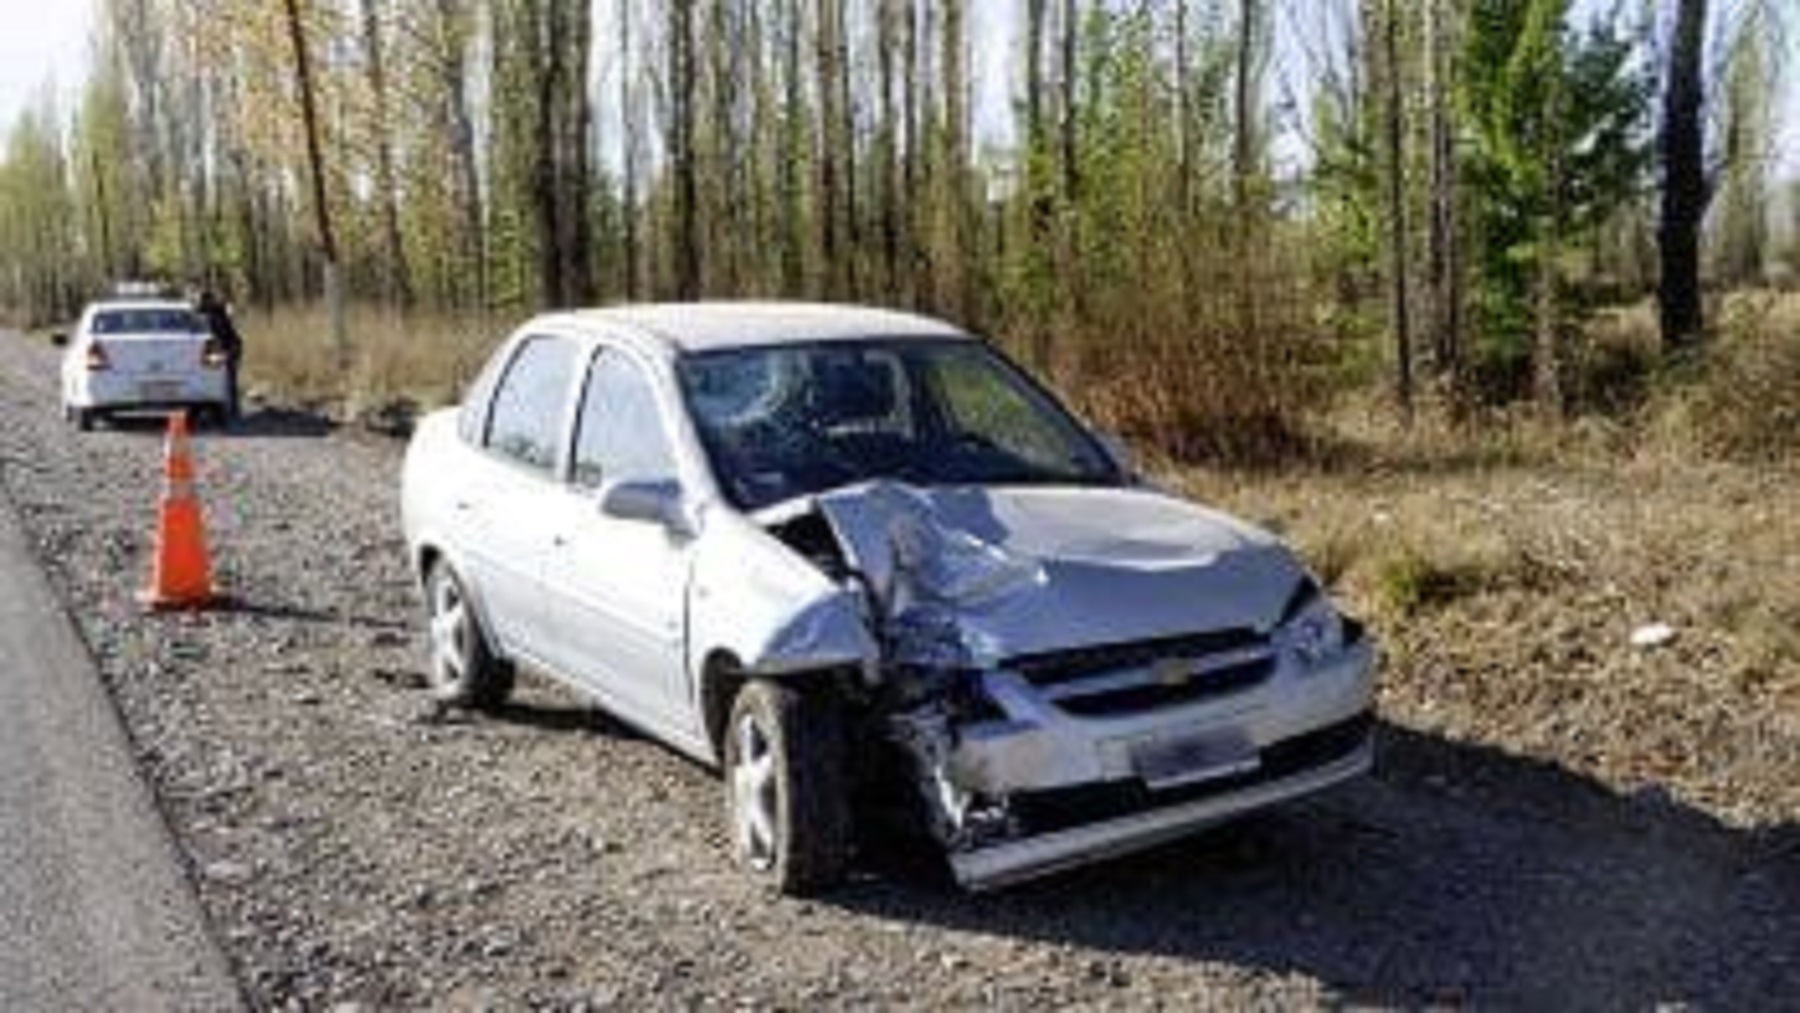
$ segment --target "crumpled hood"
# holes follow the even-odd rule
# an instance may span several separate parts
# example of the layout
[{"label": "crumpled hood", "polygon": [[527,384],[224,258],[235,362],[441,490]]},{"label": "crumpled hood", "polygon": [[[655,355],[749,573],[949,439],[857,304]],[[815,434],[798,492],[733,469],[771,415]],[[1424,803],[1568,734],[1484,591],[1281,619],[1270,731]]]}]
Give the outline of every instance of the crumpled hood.
[{"label": "crumpled hood", "polygon": [[892,482],[872,482],[823,493],[814,501],[843,546],[849,565],[864,576],[900,653],[925,663],[962,661],[985,665],[1014,655],[1231,628],[1270,629],[1304,574],[1296,559],[1270,535],[1218,512],[1148,489],[1041,487],[924,489]]}]

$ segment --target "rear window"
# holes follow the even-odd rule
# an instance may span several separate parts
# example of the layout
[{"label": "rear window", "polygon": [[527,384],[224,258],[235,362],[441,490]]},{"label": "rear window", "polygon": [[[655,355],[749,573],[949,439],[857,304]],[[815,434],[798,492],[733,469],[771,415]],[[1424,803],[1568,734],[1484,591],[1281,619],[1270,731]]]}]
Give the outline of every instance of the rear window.
[{"label": "rear window", "polygon": [[96,335],[118,335],[140,333],[194,333],[206,330],[193,312],[175,308],[140,308],[103,311],[94,316],[90,330]]},{"label": "rear window", "polygon": [[552,471],[562,434],[563,414],[575,365],[575,346],[565,339],[535,335],[520,345],[494,392],[485,441],[487,449],[535,470]]}]

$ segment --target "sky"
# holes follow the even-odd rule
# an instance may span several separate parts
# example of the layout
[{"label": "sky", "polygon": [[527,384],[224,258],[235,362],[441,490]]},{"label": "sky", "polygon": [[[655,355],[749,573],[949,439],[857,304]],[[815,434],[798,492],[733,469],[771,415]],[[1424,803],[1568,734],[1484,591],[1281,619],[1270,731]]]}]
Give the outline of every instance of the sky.
[{"label": "sky", "polygon": [[[0,140],[7,134],[18,115],[33,104],[52,81],[64,114],[74,104],[88,64],[89,36],[95,4],[92,0],[0,0]],[[985,0],[972,6],[972,33],[979,48],[995,55],[1013,48],[1005,27],[1015,22],[1006,15],[1018,0]],[[1783,109],[1784,128],[1778,146],[1784,176],[1800,177],[1800,74],[1796,75]],[[976,56],[976,114],[979,119],[1004,115],[1009,84],[995,68],[983,67],[984,58]],[[611,4],[602,4],[602,22]]]},{"label": "sky", "polygon": [[60,109],[65,115],[86,75],[93,4],[88,0],[0,0],[0,139],[7,134],[18,116],[37,101],[47,83],[54,81]]}]

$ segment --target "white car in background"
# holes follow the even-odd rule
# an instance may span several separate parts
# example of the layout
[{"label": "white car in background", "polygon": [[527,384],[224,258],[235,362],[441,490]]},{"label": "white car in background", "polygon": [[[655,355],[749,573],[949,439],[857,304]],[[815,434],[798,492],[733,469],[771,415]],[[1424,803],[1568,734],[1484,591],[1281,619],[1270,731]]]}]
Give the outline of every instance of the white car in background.
[{"label": "white car in background", "polygon": [[505,702],[520,663],[564,681],[673,748],[723,770],[736,855],[744,866],[790,893],[830,888],[849,861],[856,799],[889,798],[913,812],[964,886],[983,889],[1132,850],[1356,777],[1370,767],[1374,646],[1359,625],[1342,617],[1291,552],[1265,532],[1148,486],[1044,389],[987,344],[937,320],[873,309],[776,303],[722,303],[631,307],[547,315],[528,322],[498,349],[462,404],[422,419],[404,461],[402,508],[407,545],[429,608],[429,682],[441,700],[494,708]]},{"label": "white car in background", "polygon": [[214,422],[224,421],[228,399],[225,350],[212,336],[205,321],[185,302],[168,299],[125,298],[96,302],[87,307],[67,339],[61,369],[62,413],[84,430],[91,429],[94,421],[117,413],[190,409]]}]

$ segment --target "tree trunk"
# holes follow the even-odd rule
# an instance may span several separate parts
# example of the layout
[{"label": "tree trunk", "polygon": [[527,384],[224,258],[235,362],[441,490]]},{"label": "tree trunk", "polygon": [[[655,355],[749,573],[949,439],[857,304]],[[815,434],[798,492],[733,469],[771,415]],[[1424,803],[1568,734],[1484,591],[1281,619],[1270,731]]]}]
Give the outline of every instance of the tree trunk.
[{"label": "tree trunk", "polygon": [[1080,178],[1077,86],[1080,78],[1078,70],[1078,49],[1081,27],[1080,13],[1077,0],[1065,0],[1063,7],[1060,62],[1061,80],[1061,119],[1060,126],[1062,189],[1062,207],[1065,215],[1071,215],[1080,197]]},{"label": "tree trunk", "polygon": [[559,114],[564,74],[563,4],[528,0],[519,6],[519,23],[515,26],[520,54],[531,77],[535,129],[531,131],[530,199],[536,226],[540,304],[545,308],[567,306],[568,288],[563,270],[568,260],[562,246],[560,160],[563,146],[559,139],[567,124]]},{"label": "tree trunk", "polygon": [[1561,128],[1564,107],[1562,70],[1557,66],[1552,68],[1547,104],[1546,124],[1548,136],[1542,140],[1542,156],[1545,161],[1547,206],[1536,224],[1536,332],[1533,358],[1534,376],[1534,395],[1541,409],[1558,416],[1566,414],[1563,363],[1560,281],[1561,233],[1563,223],[1564,154],[1567,144]]},{"label": "tree trunk", "polygon": [[368,59],[368,79],[374,108],[376,172],[385,255],[382,273],[384,298],[390,305],[404,308],[412,303],[411,283],[400,226],[398,190],[394,165],[393,146],[396,125],[391,122],[381,22],[382,0],[362,0],[362,36]]},{"label": "tree trunk", "polygon": [[564,123],[561,187],[559,194],[565,295],[571,305],[582,306],[592,303],[597,295],[593,253],[593,223],[590,206],[592,181],[593,119],[588,83],[592,33],[592,6],[586,2],[570,5],[566,37],[553,40],[557,45],[567,45],[570,64],[563,84]]},{"label": "tree trunk", "polygon": [[1662,207],[1658,231],[1660,274],[1658,293],[1660,327],[1665,350],[1675,354],[1699,346],[1703,325],[1699,272],[1699,233],[1709,196],[1703,163],[1703,65],[1707,0],[1678,0],[1675,34],[1670,53],[1659,146],[1663,171]]},{"label": "tree trunk", "polygon": [[963,0],[942,0],[943,21],[940,40],[944,95],[943,154],[941,163],[942,213],[948,236],[949,255],[954,265],[948,291],[943,294],[944,304],[953,307],[959,320],[967,326],[977,326],[975,319],[966,184],[969,169],[967,147],[969,135]]},{"label": "tree trunk", "polygon": [[1406,272],[1408,264],[1408,235],[1405,196],[1404,125],[1403,92],[1400,76],[1397,0],[1387,0],[1384,21],[1384,39],[1386,82],[1385,137],[1388,210],[1390,232],[1391,316],[1395,345],[1395,390],[1402,419],[1410,425],[1414,407],[1412,338]]},{"label": "tree trunk", "polygon": [[634,0],[618,0],[618,19],[619,45],[618,51],[620,88],[619,96],[623,134],[623,179],[622,184],[624,251],[624,291],[627,299],[636,300],[642,291],[642,245],[638,225],[640,217],[639,196],[640,139],[636,89],[632,85],[638,75],[631,62],[633,54],[632,11]]},{"label": "tree trunk", "polygon": [[834,127],[838,138],[837,145],[842,154],[841,183],[843,200],[844,284],[840,291],[842,297],[855,300],[861,296],[861,259],[863,248],[862,210],[858,192],[859,168],[854,99],[853,65],[850,55],[849,28],[844,0],[837,0],[834,61],[836,76],[833,86],[837,89],[837,120]]},{"label": "tree trunk", "polygon": [[[1187,217],[1194,212],[1194,179],[1198,138],[1194,98],[1192,45],[1190,19],[1190,0],[1175,0],[1175,60],[1174,77],[1176,116],[1177,160],[1176,202],[1185,228]],[[1184,253],[1189,247],[1184,243]]]},{"label": "tree trunk", "polygon": [[815,86],[820,106],[818,143],[816,147],[818,244],[825,271],[824,292],[829,297],[843,297],[846,288],[848,254],[843,250],[842,210],[843,200],[839,181],[841,141],[839,134],[841,118],[837,65],[842,56],[837,40],[841,32],[842,0],[820,0],[816,5],[817,23],[815,27]]},{"label": "tree trunk", "polygon": [[901,41],[905,96],[902,130],[904,160],[902,168],[903,190],[907,204],[904,255],[903,259],[908,302],[918,307],[923,301],[921,278],[927,277],[921,241],[921,210],[927,203],[919,198],[923,176],[920,110],[926,90],[920,63],[920,12],[913,0],[902,0],[905,17]]},{"label": "tree trunk", "polygon": [[877,53],[880,94],[880,112],[881,164],[874,170],[880,173],[880,245],[883,269],[883,296],[890,304],[901,299],[900,201],[903,184],[902,156],[899,150],[899,108],[901,83],[896,76],[896,51],[899,35],[898,22],[903,13],[901,0],[879,0],[878,19]]},{"label": "tree trunk", "polygon": [[693,36],[693,0],[673,0],[670,6],[668,51],[673,95],[671,122],[671,150],[675,192],[675,287],[677,299],[698,300],[701,290],[701,273],[697,210],[694,109],[696,100],[697,78]]},{"label": "tree trunk", "polygon": [[315,218],[324,265],[324,287],[331,323],[333,348],[340,372],[348,367],[348,346],[343,303],[344,294],[339,273],[339,256],[327,196],[327,177],[320,143],[314,86],[305,31],[299,9],[299,0],[285,0],[288,27],[301,103],[304,130],[310,170]]},{"label": "tree trunk", "polygon": [[485,203],[480,185],[474,132],[465,79],[467,68],[467,27],[463,22],[456,0],[437,0],[439,53],[437,62],[443,90],[443,109],[449,127],[452,166],[462,218],[460,228],[464,260],[475,279],[473,305],[484,313],[490,309],[490,290],[487,252]]},{"label": "tree trunk", "polygon": [[801,38],[802,20],[799,0],[788,0],[782,11],[783,87],[782,114],[782,141],[778,155],[778,183],[781,224],[781,284],[785,295],[797,296],[807,291],[807,263],[801,178],[806,134],[802,105],[803,75]]},{"label": "tree trunk", "polygon": [[1454,32],[1449,24],[1444,0],[1427,0],[1427,55],[1429,76],[1431,209],[1428,259],[1433,355],[1436,372],[1449,386],[1453,407],[1460,413],[1465,387],[1462,362],[1461,294],[1459,276],[1456,153],[1449,103],[1450,54]]},{"label": "tree trunk", "polygon": [[1023,187],[1029,219],[1029,241],[1026,253],[1030,279],[1026,318],[1033,367],[1042,373],[1052,369],[1052,343],[1049,317],[1054,288],[1053,271],[1047,268],[1053,253],[1056,220],[1054,190],[1061,183],[1051,181],[1052,166],[1047,165],[1054,142],[1049,129],[1047,115],[1046,76],[1049,0],[1027,0],[1025,58],[1026,91]]},{"label": "tree trunk", "polygon": [[1235,56],[1234,113],[1232,148],[1232,171],[1234,203],[1241,213],[1250,208],[1252,183],[1257,170],[1258,132],[1257,128],[1258,112],[1258,49],[1262,15],[1259,0],[1239,0],[1238,38]]},{"label": "tree trunk", "polygon": [[[1079,43],[1081,31],[1081,16],[1077,0],[1064,0],[1060,29],[1060,149],[1061,191],[1057,209],[1056,274],[1067,282],[1058,287],[1058,326],[1073,324],[1085,315],[1082,286],[1077,282],[1080,233],[1079,203],[1082,198],[1082,178],[1079,148]],[[1046,354],[1055,354],[1052,347]]]}]

